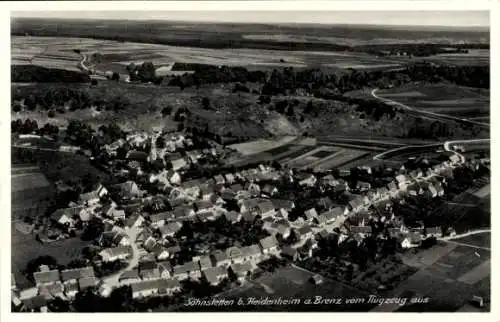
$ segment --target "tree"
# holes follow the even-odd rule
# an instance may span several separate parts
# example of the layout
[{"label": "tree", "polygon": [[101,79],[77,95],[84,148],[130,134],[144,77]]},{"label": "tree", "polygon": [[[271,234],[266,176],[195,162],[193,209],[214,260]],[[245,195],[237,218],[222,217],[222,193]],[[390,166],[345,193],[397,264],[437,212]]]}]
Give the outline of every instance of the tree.
[{"label": "tree", "polygon": [[167,106],[163,108],[161,112],[163,117],[170,115],[172,111],[173,110],[171,106]]},{"label": "tree", "polygon": [[111,80],[117,81],[117,83],[120,79],[120,77],[119,73],[113,72],[112,77],[111,75]]},{"label": "tree", "polygon": [[97,79],[93,78],[92,80],[91,78],[91,85],[95,85],[94,86],[98,84],[98,83]]},{"label": "tree", "polygon": [[21,105],[17,102],[12,105],[12,109],[14,112],[18,112],[21,111],[22,108]]},{"label": "tree", "polygon": [[50,118],[54,118],[55,116],[56,115],[54,110],[50,110],[48,113],[48,117]]},{"label": "tree", "polygon": [[204,97],[202,100],[202,104],[203,108],[207,110],[208,109],[210,109],[210,101],[208,97]]},{"label": "tree", "polygon": [[156,147],[160,149],[166,148],[165,147],[165,139],[161,136],[156,139]]}]

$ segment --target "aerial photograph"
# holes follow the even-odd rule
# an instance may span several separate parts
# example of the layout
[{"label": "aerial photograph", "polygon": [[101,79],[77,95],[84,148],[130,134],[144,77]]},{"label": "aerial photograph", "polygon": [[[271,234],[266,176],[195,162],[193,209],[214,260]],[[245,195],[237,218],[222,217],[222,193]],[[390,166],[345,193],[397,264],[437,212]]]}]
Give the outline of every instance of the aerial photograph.
[{"label": "aerial photograph", "polygon": [[10,312],[308,312],[491,312],[490,81],[490,11],[197,11],[101,11],[10,11],[11,112],[11,291]]}]

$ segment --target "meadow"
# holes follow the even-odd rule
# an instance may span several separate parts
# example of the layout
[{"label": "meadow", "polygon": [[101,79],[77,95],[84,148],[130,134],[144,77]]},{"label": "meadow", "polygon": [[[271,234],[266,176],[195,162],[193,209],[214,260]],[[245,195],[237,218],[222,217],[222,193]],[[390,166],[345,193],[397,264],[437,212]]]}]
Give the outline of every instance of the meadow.
[{"label": "meadow", "polygon": [[376,92],[379,96],[408,105],[413,108],[420,109],[430,112],[465,118],[487,117],[490,113],[490,96],[489,91],[481,89],[477,89],[445,84],[435,85],[421,84],[419,85],[407,85],[402,87],[383,90]]}]

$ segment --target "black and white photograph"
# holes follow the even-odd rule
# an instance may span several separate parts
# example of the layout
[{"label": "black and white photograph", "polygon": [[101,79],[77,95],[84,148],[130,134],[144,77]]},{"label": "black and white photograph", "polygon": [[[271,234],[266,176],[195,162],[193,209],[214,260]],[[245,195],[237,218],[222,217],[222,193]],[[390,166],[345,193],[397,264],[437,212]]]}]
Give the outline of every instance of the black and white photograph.
[{"label": "black and white photograph", "polygon": [[491,305],[490,11],[441,9],[422,10],[320,9],[305,5],[309,11],[267,10],[197,10],[171,11],[167,6],[149,10],[101,10],[98,4],[79,10],[10,10],[10,311],[18,317],[24,313],[235,312],[446,312],[491,313]]}]

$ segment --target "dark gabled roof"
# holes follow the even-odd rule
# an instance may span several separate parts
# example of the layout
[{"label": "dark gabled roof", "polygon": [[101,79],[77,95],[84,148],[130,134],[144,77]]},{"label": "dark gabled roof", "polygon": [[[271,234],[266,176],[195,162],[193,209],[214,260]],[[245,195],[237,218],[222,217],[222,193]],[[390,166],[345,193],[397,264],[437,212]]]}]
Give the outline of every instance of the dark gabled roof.
[{"label": "dark gabled roof", "polygon": [[215,262],[225,261],[229,259],[226,253],[219,250],[216,251],[211,254],[211,255]]},{"label": "dark gabled roof", "polygon": [[83,278],[79,279],[79,284],[80,290],[84,290],[83,289],[95,286],[98,280],[94,277],[85,277],[87,278]]},{"label": "dark gabled roof", "polygon": [[139,279],[139,270],[137,269],[131,269],[133,270],[129,270],[122,273],[119,278],[120,282],[121,280],[132,279]]},{"label": "dark gabled roof", "polygon": [[370,226],[351,226],[350,229],[351,233],[355,234],[360,233],[371,233],[372,231],[372,227]]},{"label": "dark gabled roof", "polygon": [[35,272],[33,275],[36,283],[46,283],[55,282],[60,280],[60,275],[58,270],[52,270],[48,271],[40,272]]},{"label": "dark gabled roof", "polygon": [[230,266],[232,271],[236,274],[238,275],[245,274],[250,271],[252,271],[253,268],[251,263],[247,261],[248,262],[240,263],[233,264]]}]

